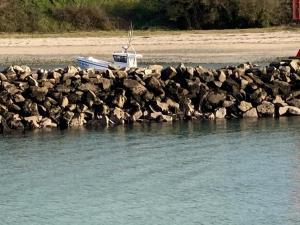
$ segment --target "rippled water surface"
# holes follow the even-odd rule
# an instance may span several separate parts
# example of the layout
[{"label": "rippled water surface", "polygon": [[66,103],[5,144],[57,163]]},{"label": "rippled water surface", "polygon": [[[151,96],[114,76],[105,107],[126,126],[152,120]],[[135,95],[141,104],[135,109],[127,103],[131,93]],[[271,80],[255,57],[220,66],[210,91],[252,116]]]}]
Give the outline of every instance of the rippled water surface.
[{"label": "rippled water surface", "polygon": [[86,225],[114,225],[118,224],[145,225],[223,224],[246,225],[258,224],[263,225],[300,225],[300,118],[284,118],[279,120],[267,119],[258,121],[253,120],[205,122],[166,124],[138,125],[131,127],[120,127],[98,130],[80,130],[41,132],[7,135],[0,138],[0,225],[34,225],[48,224],[59,225],[75,224]]}]

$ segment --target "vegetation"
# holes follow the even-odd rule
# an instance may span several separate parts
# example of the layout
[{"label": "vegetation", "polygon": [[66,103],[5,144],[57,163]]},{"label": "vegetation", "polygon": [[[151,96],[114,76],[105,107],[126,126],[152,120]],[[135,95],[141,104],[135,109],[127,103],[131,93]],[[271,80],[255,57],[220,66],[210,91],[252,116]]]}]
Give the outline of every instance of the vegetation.
[{"label": "vegetation", "polygon": [[47,32],[103,30],[109,30],[127,28],[130,21],[133,21],[135,28],[144,29],[153,27],[157,28],[178,29],[203,29],[236,28],[265,27],[289,23],[291,20],[291,7],[290,0],[2,0],[0,3],[0,32]]}]

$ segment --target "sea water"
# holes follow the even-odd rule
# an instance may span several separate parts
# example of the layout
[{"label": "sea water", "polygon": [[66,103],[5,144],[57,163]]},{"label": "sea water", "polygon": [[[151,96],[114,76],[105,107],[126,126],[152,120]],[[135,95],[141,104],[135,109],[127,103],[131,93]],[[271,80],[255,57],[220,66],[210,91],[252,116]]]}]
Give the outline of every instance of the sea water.
[{"label": "sea water", "polygon": [[273,119],[189,122],[169,124],[148,124],[110,128],[97,130],[75,129],[60,131],[56,130],[9,134],[0,137],[0,225],[7,225],[117,225],[183,225],[187,224],[220,225],[300,225],[300,118]]}]

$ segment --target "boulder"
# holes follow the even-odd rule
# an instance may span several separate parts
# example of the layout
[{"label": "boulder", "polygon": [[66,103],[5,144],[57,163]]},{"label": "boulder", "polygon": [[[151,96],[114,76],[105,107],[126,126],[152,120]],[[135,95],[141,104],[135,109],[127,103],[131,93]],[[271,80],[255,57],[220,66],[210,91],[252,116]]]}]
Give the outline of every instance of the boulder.
[{"label": "boulder", "polygon": [[222,103],[226,98],[225,94],[220,92],[209,92],[207,96],[207,101],[212,104],[214,105],[218,105]]},{"label": "boulder", "polygon": [[40,124],[40,128],[56,128],[57,126],[57,124],[53,122],[52,121],[51,119],[46,117],[47,118],[44,118],[40,121],[39,126]]},{"label": "boulder", "polygon": [[35,80],[32,76],[28,76],[27,79],[28,84],[31,86],[33,86],[38,87],[39,85],[37,81],[38,80]]},{"label": "boulder", "polygon": [[164,122],[172,122],[173,121],[173,117],[168,115],[161,115],[160,118],[161,121]]},{"label": "boulder", "polygon": [[151,120],[156,120],[163,115],[161,112],[153,112],[151,113],[150,113],[148,118]]},{"label": "boulder", "polygon": [[279,113],[278,111],[279,116],[288,115],[286,114],[290,115],[299,116],[300,114],[300,108],[293,106],[284,106],[279,108]]},{"label": "boulder", "polygon": [[84,113],[80,113],[75,115],[74,116],[72,119],[70,123],[70,127],[80,127],[87,123],[87,121],[85,119],[85,115]]},{"label": "boulder", "polygon": [[164,91],[163,91],[161,82],[155,77],[151,77],[147,79],[146,78],[145,82],[148,89],[149,90],[156,94],[156,95],[160,95],[164,93]]},{"label": "boulder", "polygon": [[260,116],[265,117],[273,117],[275,112],[275,109],[274,104],[273,104],[269,102],[263,101],[265,102],[261,102],[263,103],[257,106],[257,110]]},{"label": "boulder", "polygon": [[113,110],[110,115],[110,118],[114,124],[124,124],[125,122],[125,112],[121,109],[117,107],[114,109]]},{"label": "boulder", "polygon": [[245,112],[251,109],[252,108],[252,104],[248,102],[244,101],[240,102],[240,103],[238,107],[242,112]]},{"label": "boulder", "polygon": [[63,122],[62,126],[65,127],[69,127],[72,120],[75,114],[73,113],[75,112],[67,111],[65,112],[64,113],[62,118]]},{"label": "boulder", "polygon": [[220,108],[215,111],[215,118],[218,119],[224,119],[226,116],[227,111],[225,107],[221,108]]},{"label": "boulder", "polygon": [[66,67],[64,72],[70,74],[75,75],[78,71],[76,67],[72,66],[68,66],[67,69]]},{"label": "boulder", "polygon": [[243,118],[258,118],[258,116],[257,109],[255,108],[253,108],[247,111],[243,114]]},{"label": "boulder", "polygon": [[110,79],[104,78],[99,78],[99,83],[100,87],[104,90],[109,90],[112,84],[112,81]]},{"label": "boulder", "polygon": [[263,102],[267,97],[267,95],[266,90],[265,92],[262,88],[258,88],[258,89],[254,91],[254,93],[250,95],[250,99],[253,100],[251,101],[257,104],[259,104]]},{"label": "boulder", "polygon": [[111,123],[111,122],[108,116],[104,115],[103,115],[100,120],[99,122],[101,126],[103,126],[108,127]]},{"label": "boulder", "polygon": [[165,113],[168,113],[169,111],[169,104],[164,102],[159,101],[161,100],[156,100],[154,106],[154,107],[156,110],[157,111]]},{"label": "boulder", "polygon": [[29,127],[35,129],[41,128],[41,127],[39,123],[41,122],[42,118],[41,116],[32,116],[28,117],[24,117],[24,119],[26,122],[27,124],[28,122]]},{"label": "boulder", "polygon": [[180,103],[180,108],[182,112],[183,112],[186,117],[190,117],[194,114],[195,108],[194,110],[194,105],[192,103],[191,99],[187,98],[183,99],[182,99]]},{"label": "boulder", "polygon": [[126,103],[127,98],[123,95],[118,95],[114,98],[113,103],[113,104],[122,109],[123,108],[125,103]]},{"label": "boulder", "polygon": [[2,73],[0,73],[0,81],[7,81],[7,77]]},{"label": "boulder", "polygon": [[4,105],[0,104],[0,115],[4,115],[8,112],[8,108]]},{"label": "boulder", "polygon": [[273,101],[273,104],[280,107],[287,106],[287,103],[285,103],[281,96],[277,95]]},{"label": "boulder", "polygon": [[161,72],[161,76],[162,80],[167,80],[171,79],[175,77],[177,73],[176,69],[173,67],[168,67],[164,69]]},{"label": "boulder", "polygon": [[124,86],[131,91],[134,95],[138,95],[139,96],[147,92],[147,89],[141,84],[137,81],[135,80],[129,79],[125,79],[123,83]]},{"label": "boulder", "polygon": [[287,82],[282,81],[278,80],[274,80],[273,83],[277,88],[278,86],[278,88],[281,93],[281,94],[285,95],[289,95],[291,91],[291,87],[289,83]]},{"label": "boulder", "polygon": [[68,100],[67,96],[64,96],[61,101],[61,106],[62,108],[66,108],[69,104],[69,100]]},{"label": "boulder", "polygon": [[297,72],[300,68],[300,60],[296,59],[292,60],[291,59],[290,66],[293,72]]},{"label": "boulder", "polygon": [[226,81],[226,75],[223,70],[219,70],[218,73],[218,81],[222,83]]},{"label": "boulder", "polygon": [[33,97],[39,101],[44,101],[48,92],[48,88],[44,87],[39,87],[35,86],[31,88],[31,92],[32,96]]},{"label": "boulder", "polygon": [[138,111],[134,113],[133,113],[132,117],[132,121],[134,122],[140,120],[143,116],[143,112],[140,110]]}]

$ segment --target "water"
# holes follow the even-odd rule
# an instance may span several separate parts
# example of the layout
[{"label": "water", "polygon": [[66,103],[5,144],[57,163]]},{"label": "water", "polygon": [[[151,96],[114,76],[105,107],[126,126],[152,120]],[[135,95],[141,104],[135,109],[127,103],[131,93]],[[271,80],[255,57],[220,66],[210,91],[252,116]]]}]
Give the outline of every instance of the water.
[{"label": "water", "polygon": [[39,225],[43,224],[52,225],[114,225],[118,224],[141,225],[181,225],[185,224],[248,225],[258,224],[263,225],[300,225],[300,118],[281,118],[283,119],[246,120],[165,124],[139,125],[97,130],[84,130],[32,132],[24,134],[7,135],[0,138],[0,225]]}]

